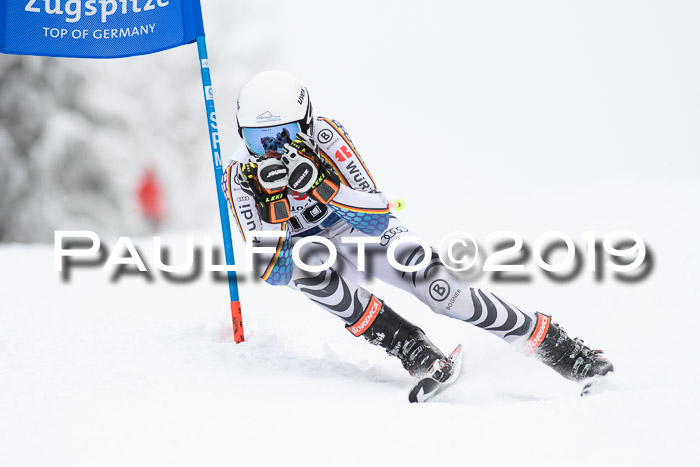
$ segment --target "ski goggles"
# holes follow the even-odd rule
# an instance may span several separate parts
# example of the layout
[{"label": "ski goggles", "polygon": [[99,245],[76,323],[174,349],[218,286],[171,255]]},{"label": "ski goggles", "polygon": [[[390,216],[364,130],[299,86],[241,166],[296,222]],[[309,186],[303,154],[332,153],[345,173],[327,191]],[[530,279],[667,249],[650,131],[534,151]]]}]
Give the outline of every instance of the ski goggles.
[{"label": "ski goggles", "polygon": [[242,128],[242,135],[245,143],[248,148],[253,154],[261,156],[270,151],[274,151],[282,154],[284,144],[290,143],[301,130],[300,124],[296,122],[269,127],[255,128],[248,127]]}]

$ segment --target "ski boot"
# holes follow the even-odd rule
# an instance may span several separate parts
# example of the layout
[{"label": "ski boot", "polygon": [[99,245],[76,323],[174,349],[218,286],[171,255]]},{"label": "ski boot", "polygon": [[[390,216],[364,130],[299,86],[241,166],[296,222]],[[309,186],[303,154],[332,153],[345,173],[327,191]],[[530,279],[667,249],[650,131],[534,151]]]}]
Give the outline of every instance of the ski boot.
[{"label": "ski boot", "polygon": [[436,370],[431,376],[437,380],[442,382],[448,379],[452,372],[452,365],[449,359],[427,338],[422,330],[405,319],[373,295],[363,314],[356,322],[345,327],[356,336],[363,336],[373,345],[377,345],[385,349],[389,355],[397,357],[412,377],[421,378],[430,372]]},{"label": "ski boot", "polygon": [[579,382],[598,376],[603,376],[613,371],[613,364],[602,356],[603,350],[593,350],[584,345],[584,340],[569,337],[561,325],[551,322],[551,317],[537,312],[538,319],[535,329],[525,346],[524,353],[533,355],[565,378]]}]

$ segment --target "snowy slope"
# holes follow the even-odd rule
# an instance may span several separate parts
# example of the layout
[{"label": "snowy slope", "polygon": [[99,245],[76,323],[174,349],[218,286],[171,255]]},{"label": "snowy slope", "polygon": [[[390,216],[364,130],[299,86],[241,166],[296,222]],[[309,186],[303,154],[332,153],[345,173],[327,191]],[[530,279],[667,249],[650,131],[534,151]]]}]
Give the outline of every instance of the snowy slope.
[{"label": "snowy slope", "polygon": [[[586,275],[565,286],[555,285],[538,275],[529,286],[491,284],[483,277],[479,285],[498,291],[520,305],[550,313],[576,335],[606,349],[618,367],[611,390],[598,395],[580,399],[578,387],[475,328],[432,314],[411,297],[376,283],[369,286],[422,327],[445,350],[463,341],[466,361],[462,379],[433,403],[415,407],[405,402],[410,380],[396,361],[346,332],[338,321],[287,290],[244,281],[241,289],[248,342],[233,345],[226,303],[226,287],[204,278],[184,287],[168,284],[157,273],[150,285],[142,277],[126,276],[115,286],[100,269],[77,269],[67,284],[53,270],[53,247],[8,245],[0,248],[0,283],[4,284],[0,312],[0,464],[4,465],[271,465],[357,465],[397,461],[402,465],[513,465],[661,465],[694,465],[699,459],[696,445],[699,378],[694,359],[698,324],[691,273],[700,263],[697,251],[682,257],[669,229],[649,225],[647,231],[659,265],[642,284],[626,285],[609,280],[597,285]],[[698,198],[696,187],[676,199]],[[652,199],[640,199],[651,209],[657,209]],[[150,246],[141,244],[147,264]]]},{"label": "snowy slope", "polygon": [[[572,282],[556,285],[527,263],[534,280],[527,284],[496,284],[486,275],[472,281],[525,308],[550,313],[572,333],[605,350],[617,368],[609,391],[582,400],[578,387],[477,329],[430,313],[411,297],[375,282],[367,286],[419,326],[444,350],[465,344],[465,367],[461,380],[432,403],[415,407],[405,401],[411,381],[397,361],[349,334],[337,320],[288,290],[242,280],[241,288],[247,343],[232,344],[226,286],[205,278],[188,285],[172,285],[156,273],[152,284],[132,275],[113,285],[100,269],[76,270],[70,283],[63,283],[53,268],[52,245],[0,245],[0,466],[307,465],[586,465],[699,465],[698,447],[697,290],[700,179],[698,127],[700,116],[697,4],[686,2],[541,2],[356,2],[334,5],[319,1],[270,2],[207,0],[203,3],[224,151],[235,148],[235,96],[252,69],[283,68],[307,82],[317,113],[341,120],[385,193],[408,203],[400,218],[434,243],[453,229],[469,232],[486,246],[485,235],[503,229],[518,231],[530,246],[542,231],[561,229],[578,241],[585,231],[633,230],[644,238],[657,260],[652,274],[643,283],[624,284],[607,275],[600,284],[585,272]],[[210,168],[195,171],[190,182],[172,187],[184,212],[199,212],[179,223],[199,235],[219,236]],[[188,138],[200,136],[190,164],[210,166],[197,80],[189,97],[176,104],[166,93],[159,115],[178,110]],[[105,63],[99,77],[114,80],[147,57]],[[169,52],[181,69],[196,53],[185,48]],[[138,75],[130,85],[101,104],[109,105],[138,87]],[[174,249],[182,249],[184,230],[167,234]],[[110,246],[123,232],[99,232]],[[147,135],[149,116],[134,117]],[[228,18],[248,14],[235,29]],[[92,98],[109,96],[106,82]],[[300,33],[300,17],[314,27]],[[169,83],[180,94],[180,80]],[[148,239],[140,244],[148,257]]]}]

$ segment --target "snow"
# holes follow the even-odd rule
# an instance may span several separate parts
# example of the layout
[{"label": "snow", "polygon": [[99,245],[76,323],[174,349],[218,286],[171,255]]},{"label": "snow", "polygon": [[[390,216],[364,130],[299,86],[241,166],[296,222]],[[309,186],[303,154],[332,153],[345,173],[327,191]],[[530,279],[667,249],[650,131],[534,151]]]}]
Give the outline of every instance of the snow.
[{"label": "snow", "polygon": [[[376,282],[368,285],[419,326],[447,352],[460,342],[465,345],[465,363],[461,379],[431,403],[420,406],[406,403],[411,380],[396,360],[348,333],[337,320],[285,288],[274,288],[243,277],[241,288],[247,342],[236,346],[232,340],[225,284],[214,283],[206,276],[185,285],[170,284],[155,270],[151,284],[141,276],[124,276],[114,285],[100,268],[73,269],[69,283],[53,270],[53,246],[7,245],[0,247],[0,283],[5,284],[0,312],[0,462],[4,465],[221,465],[236,462],[246,465],[355,465],[365,462],[444,465],[464,463],[510,465],[694,465],[699,459],[696,446],[699,374],[694,359],[699,321],[692,295],[695,289],[692,272],[700,262],[697,251],[683,254],[684,241],[673,242],[676,232],[648,221],[640,231],[654,249],[658,264],[648,279],[632,286],[608,279],[598,284],[586,273],[565,286],[554,284],[536,272],[531,284],[494,284],[485,276],[475,282],[525,307],[551,313],[573,333],[606,350],[618,369],[606,391],[583,399],[577,387],[537,362],[523,357],[482,330],[433,314],[409,296]],[[689,210],[698,190],[696,186],[676,200]],[[149,238],[137,242],[149,267]],[[656,211],[653,196],[640,196],[640,203]],[[675,227],[691,229],[693,221],[687,217]],[[164,241],[178,251],[177,234]],[[102,239],[109,249],[116,240]],[[604,211],[599,226],[607,225]]]},{"label": "snow", "polygon": [[[598,237],[623,228],[641,234],[656,259],[652,273],[640,283],[622,283],[608,271],[599,283],[585,270],[569,283],[554,283],[527,261],[531,283],[498,283],[485,274],[470,280],[526,309],[543,311],[594,347],[602,347],[617,367],[606,391],[581,399],[579,387],[478,329],[433,314],[412,297],[373,281],[366,285],[428,334],[445,352],[464,343],[464,371],[458,382],[427,405],[406,403],[411,380],[396,360],[345,331],[339,321],[285,288],[273,288],[242,276],[241,287],[246,343],[233,344],[226,286],[205,276],[188,284],[172,284],[155,271],[151,283],[141,276],[124,276],[115,285],[101,269],[76,269],[66,284],[54,270],[52,244],[0,244],[0,466],[216,465],[630,465],[698,465],[698,315],[695,297],[700,259],[698,240],[700,78],[697,4],[688,2],[512,2],[354,2],[337,8],[326,2],[237,2],[206,0],[203,4],[224,152],[235,149],[235,98],[241,85],[255,70],[285,68],[307,82],[317,113],[342,121],[383,191],[392,199],[403,198],[407,206],[399,215],[409,227],[435,244],[450,231],[470,232],[488,250],[487,234],[504,229],[519,232],[530,247],[545,230],[562,230],[582,246],[581,234],[594,229]],[[92,102],[99,117],[77,122],[64,115],[50,123],[51,134],[33,150],[47,159],[67,129],[76,133],[100,126],[106,116],[128,121],[123,134],[113,127],[94,132],[95,148],[106,150],[98,165],[113,163],[115,194],[127,193],[140,164],[151,159],[164,171],[174,217],[164,234],[179,259],[186,235],[219,237],[203,108],[191,46],[148,57],[105,62],[60,61],[70,72],[98,78],[81,90],[81,105]],[[57,228],[84,230],[94,225],[61,204],[60,185],[37,183],[33,207],[2,219],[27,219],[26,240]],[[30,174],[18,164],[4,126],[0,132],[3,177],[13,198],[3,198],[3,209],[22,197],[13,187]],[[130,211],[97,232],[110,249],[121,235],[132,234]],[[149,266],[150,238],[138,239]],[[45,181],[52,166],[37,164]],[[307,32],[299,25],[300,17],[315,26]]]}]

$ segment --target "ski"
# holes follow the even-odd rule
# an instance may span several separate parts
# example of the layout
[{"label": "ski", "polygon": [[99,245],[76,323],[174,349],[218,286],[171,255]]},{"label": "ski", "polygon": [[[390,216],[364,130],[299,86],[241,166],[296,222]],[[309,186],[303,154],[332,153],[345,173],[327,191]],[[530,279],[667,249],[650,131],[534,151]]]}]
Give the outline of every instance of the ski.
[{"label": "ski", "polygon": [[413,387],[409,393],[409,402],[413,403],[424,402],[432,398],[447,386],[451,384],[458,378],[461,371],[462,353],[462,346],[460,343],[448,357],[452,365],[452,373],[446,381],[441,382],[431,377],[433,374],[441,368],[437,365],[429,374],[418,381]]}]

